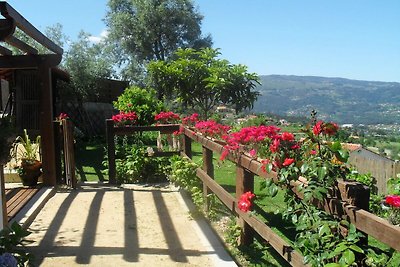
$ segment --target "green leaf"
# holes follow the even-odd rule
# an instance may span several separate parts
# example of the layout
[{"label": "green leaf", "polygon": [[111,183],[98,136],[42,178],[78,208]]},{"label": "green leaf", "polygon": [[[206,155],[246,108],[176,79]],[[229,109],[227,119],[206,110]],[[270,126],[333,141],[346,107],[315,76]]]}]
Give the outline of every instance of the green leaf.
[{"label": "green leaf", "polygon": [[275,197],[277,195],[278,191],[278,187],[274,184],[272,184],[268,189],[268,193],[271,197]]},{"label": "green leaf", "polygon": [[308,165],[309,164],[305,163],[301,166],[301,173],[304,174],[308,169]]},{"label": "green leaf", "polygon": [[338,141],[335,142],[330,145],[330,149],[335,152],[340,150],[342,147],[340,142]]},{"label": "green leaf", "polygon": [[337,263],[329,263],[325,265],[323,266],[325,267],[341,267],[341,265]]},{"label": "green leaf", "polygon": [[294,214],[292,217],[292,223],[295,224],[299,221],[298,220],[297,214]]},{"label": "green leaf", "polygon": [[342,255],[341,260],[343,259],[346,264],[351,265],[355,260],[355,254],[349,249],[348,249],[344,251]]},{"label": "green leaf", "polygon": [[337,256],[337,253],[340,253],[346,250],[347,249],[349,248],[343,243],[341,243],[335,248],[334,252]]},{"label": "green leaf", "polygon": [[346,150],[339,150],[338,153],[335,154],[339,160],[343,162],[347,162],[347,161],[349,157],[349,152]]},{"label": "green leaf", "polygon": [[321,167],[317,169],[317,173],[320,180],[324,179],[327,173],[327,167],[323,166],[325,167]]},{"label": "green leaf", "polygon": [[326,224],[322,225],[319,229],[319,235],[322,236],[322,235],[329,234],[331,232],[328,224]]},{"label": "green leaf", "polygon": [[354,251],[356,252],[363,253],[365,252],[358,246],[353,244],[353,246],[352,244],[349,248]]}]

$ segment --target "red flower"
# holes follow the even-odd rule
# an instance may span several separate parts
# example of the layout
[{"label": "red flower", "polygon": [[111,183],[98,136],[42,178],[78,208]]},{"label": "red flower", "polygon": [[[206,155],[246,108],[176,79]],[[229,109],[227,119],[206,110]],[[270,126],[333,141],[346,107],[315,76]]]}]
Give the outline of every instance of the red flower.
[{"label": "red flower", "polygon": [[241,211],[246,212],[248,212],[251,208],[251,202],[249,201],[244,200],[240,200],[238,203],[238,207]]},{"label": "red flower", "polygon": [[319,121],[314,125],[313,130],[314,135],[319,135],[322,131],[323,125],[323,121]]},{"label": "red flower", "polygon": [[132,112],[124,113],[122,110],[119,114],[115,115],[112,116],[112,120],[113,120],[115,124],[123,125],[128,124],[134,124],[138,118],[135,112]]},{"label": "red flower", "polygon": [[241,211],[246,212],[248,212],[251,208],[252,205],[251,200],[256,196],[250,191],[247,192],[241,195],[238,203],[238,207]]},{"label": "red flower", "polygon": [[58,117],[57,118],[58,120],[69,119],[69,118],[68,114],[64,113],[60,113]]},{"label": "red flower", "polygon": [[292,158],[286,158],[283,163],[282,165],[286,167],[289,166],[295,162],[296,161]]},{"label": "red flower", "polygon": [[277,137],[276,140],[275,138],[270,146],[270,150],[272,153],[276,153],[278,150],[280,145],[280,141]]},{"label": "red flower", "polygon": [[391,206],[398,208],[400,208],[400,196],[396,195],[388,195],[385,200],[385,202]]},{"label": "red flower", "polygon": [[168,112],[160,112],[159,114],[155,115],[155,120],[162,123],[175,123],[180,119],[179,115],[176,114],[170,111]]},{"label": "red flower", "polygon": [[293,141],[294,139],[294,135],[291,133],[287,132],[283,132],[281,138],[283,139],[281,140],[288,141]]},{"label": "red flower", "polygon": [[330,122],[329,123],[325,123],[324,125],[324,129],[323,130],[324,134],[330,135],[331,136],[336,134],[339,128],[339,127],[336,123]]}]

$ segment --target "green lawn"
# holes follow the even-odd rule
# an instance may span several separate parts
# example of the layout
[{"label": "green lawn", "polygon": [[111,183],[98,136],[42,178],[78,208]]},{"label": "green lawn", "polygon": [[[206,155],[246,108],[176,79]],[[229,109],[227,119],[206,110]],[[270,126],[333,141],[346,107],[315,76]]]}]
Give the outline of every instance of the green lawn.
[{"label": "green lawn", "polygon": [[75,155],[77,175],[78,175],[78,180],[83,181],[103,181],[108,180],[108,176],[104,174],[100,171],[106,168],[102,164],[104,157],[105,153],[105,144],[99,140],[94,141],[78,143],[76,147]]}]

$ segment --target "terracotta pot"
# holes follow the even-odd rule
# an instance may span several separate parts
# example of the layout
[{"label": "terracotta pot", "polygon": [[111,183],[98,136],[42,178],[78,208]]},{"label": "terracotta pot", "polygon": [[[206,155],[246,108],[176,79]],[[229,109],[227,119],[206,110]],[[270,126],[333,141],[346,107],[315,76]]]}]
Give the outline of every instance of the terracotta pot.
[{"label": "terracotta pot", "polygon": [[30,160],[22,159],[21,163],[21,167],[23,170],[21,174],[20,172],[20,177],[24,186],[33,186],[37,184],[39,176],[41,175],[41,168],[42,164],[40,161],[36,160]]}]

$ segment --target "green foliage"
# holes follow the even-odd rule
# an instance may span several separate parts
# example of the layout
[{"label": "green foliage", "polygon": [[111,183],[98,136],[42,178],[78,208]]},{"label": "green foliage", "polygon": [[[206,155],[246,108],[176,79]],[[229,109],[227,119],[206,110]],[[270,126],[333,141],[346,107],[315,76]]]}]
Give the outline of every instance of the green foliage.
[{"label": "green foliage", "polygon": [[65,67],[71,77],[71,84],[73,88],[72,90],[77,94],[78,99],[86,100],[87,99],[95,99],[99,96],[98,87],[98,80],[102,78],[111,78],[113,75],[113,63],[110,57],[104,42],[94,43],[89,40],[90,35],[82,31],[79,34],[77,41],[71,43],[68,51],[65,57]]},{"label": "green foliage", "polygon": [[25,266],[31,264],[34,256],[26,252],[25,245],[27,242],[26,237],[30,235],[30,232],[22,228],[18,223],[14,222],[10,227],[6,227],[0,231],[0,256],[4,253],[9,253],[13,255],[16,259],[18,263],[18,266]]},{"label": "green foliage", "polygon": [[204,118],[207,119],[211,110],[221,103],[233,105],[237,112],[247,108],[251,108],[259,93],[253,90],[259,78],[256,74],[247,72],[247,67],[242,65],[232,65],[226,60],[218,58],[220,54],[218,50],[209,48],[199,50],[189,49],[178,49],[172,59],[167,61],[154,61],[149,63],[148,70],[151,85],[156,88],[160,95],[165,96],[170,99],[176,99],[185,107],[198,108]]},{"label": "green foliage", "polygon": [[157,100],[156,93],[153,89],[147,88],[149,89],[142,88],[135,86],[133,86],[126,89],[123,94],[119,96],[117,101],[114,101],[114,107],[119,110],[125,112],[135,112],[138,117],[138,125],[151,125],[154,121],[154,116],[158,113],[163,109],[163,105],[161,101]]},{"label": "green foliage", "polygon": [[[22,136],[18,136],[15,141],[13,150],[12,151],[12,157],[17,161],[23,159],[28,161],[32,161],[36,160],[40,151],[40,144],[41,138],[38,134],[35,141],[32,141],[29,136],[26,129],[24,129],[24,133]],[[21,145],[23,149],[19,148]]]},{"label": "green foliage", "polygon": [[388,194],[396,195],[400,195],[400,174],[397,174],[397,177],[393,178],[390,178],[387,183],[388,187]]},{"label": "green foliage", "polygon": [[202,184],[200,180],[196,175],[196,170],[199,166],[197,164],[179,156],[175,156],[170,158],[171,167],[169,177],[170,181],[188,191],[191,195],[193,201],[196,206],[200,207],[204,202],[202,191]]},{"label": "green foliage", "polygon": [[147,151],[149,146],[145,144],[151,143],[151,135],[144,134],[144,135],[136,134],[131,136],[117,137],[115,138],[116,148],[116,174],[118,182],[123,183],[131,183],[156,182],[165,181],[166,177],[165,173],[165,169],[168,164],[168,159],[161,157],[151,157]]},{"label": "green foliage", "polygon": [[0,164],[6,164],[8,161],[10,156],[10,152],[12,145],[13,140],[14,142],[15,134],[14,136],[15,127],[13,122],[12,117],[0,117],[0,125],[1,129],[0,134]]},{"label": "green foliage", "polygon": [[119,62],[124,64],[123,76],[132,80],[137,80],[137,74],[141,72],[141,68],[146,61],[155,60],[165,60],[170,57],[175,50],[180,47],[191,47],[195,48],[211,46],[211,36],[202,37],[200,28],[203,17],[195,8],[193,1],[189,0],[171,0],[161,1],[153,0],[145,1],[135,0],[131,1],[119,0],[112,0],[107,2],[109,8],[105,19],[109,33],[109,40],[115,47],[115,54]]}]

